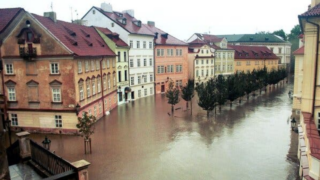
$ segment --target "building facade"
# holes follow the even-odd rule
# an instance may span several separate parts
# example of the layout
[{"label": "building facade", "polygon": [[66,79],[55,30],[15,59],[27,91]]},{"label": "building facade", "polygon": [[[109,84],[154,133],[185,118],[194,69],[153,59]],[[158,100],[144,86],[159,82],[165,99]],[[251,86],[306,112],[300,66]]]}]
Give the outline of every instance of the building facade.
[{"label": "building facade", "polygon": [[[301,92],[300,105],[300,124],[298,127],[299,136],[298,157],[300,159],[299,174],[303,180],[313,180],[320,178],[320,155],[319,151],[320,143],[320,138],[319,134],[320,126],[320,88],[319,50],[320,22],[320,0],[312,0],[309,10],[299,16],[299,21],[302,32],[304,35],[304,50],[303,54],[300,52],[297,59],[298,71],[304,70],[294,76],[300,76],[296,78],[294,83],[301,83],[295,88],[294,95],[299,95]],[[300,81],[300,77],[304,77],[302,81]],[[299,87],[301,87],[301,91],[299,93]]]},{"label": "building facade", "polygon": [[154,34],[148,29],[146,24],[144,24],[139,20],[134,17],[134,10],[128,10],[121,12],[113,11],[111,4],[102,3],[101,8],[93,7],[86,13],[82,19],[87,25],[91,26],[104,27],[109,29],[110,31],[118,33],[120,38],[126,42],[130,47],[128,58],[129,60],[129,67],[130,85],[131,91],[128,97],[129,99],[133,100],[144,97],[149,96],[154,94],[154,42]]},{"label": "building facade", "polygon": [[266,47],[260,46],[253,46],[233,45],[229,45],[229,47],[235,50],[235,53],[234,58],[235,56],[234,65],[234,73],[243,72],[247,73],[248,72],[253,72],[251,71],[256,70],[263,69],[265,66],[268,71],[270,71],[273,69],[276,70],[278,69],[278,60],[279,58]]},{"label": "building facade", "polygon": [[[33,14],[26,13],[16,25],[9,35],[5,38],[1,47],[1,53],[4,68],[2,84],[5,90],[5,95],[8,100],[7,105],[7,111],[13,129],[21,129],[33,132],[68,133],[73,133],[77,131],[76,125],[78,121],[77,119],[85,110],[90,114],[95,115],[98,119],[104,115],[104,112],[110,110],[116,106],[116,90],[115,55],[102,40],[94,28],[69,23],[57,20],[54,12],[45,13],[45,17]],[[78,103],[80,109],[76,109]],[[109,63],[109,68],[105,65]]]},{"label": "building facade", "polygon": [[240,45],[265,46],[269,48],[275,55],[279,57],[279,67],[282,67],[289,68],[290,61],[291,55],[291,43],[282,39],[281,37],[271,34],[239,34],[235,35],[217,35],[217,36],[222,38],[222,37],[227,39],[229,44],[232,45]]},{"label": "building facade", "polygon": [[151,32],[155,34],[154,40],[155,48],[155,91],[158,95],[158,93],[165,93],[168,88],[170,80],[178,87],[183,86],[187,83],[188,79],[188,62],[187,60],[188,44],[176,38],[156,27],[154,22],[149,21],[147,26]]},{"label": "building facade", "polygon": [[95,27],[98,32],[100,35],[104,40],[108,46],[117,56],[116,65],[117,81],[118,105],[120,105],[129,101],[130,101],[129,96],[131,90],[129,82],[130,77],[129,76],[129,63],[128,59],[129,51],[130,47],[122,40],[120,38],[118,34],[110,31],[109,29],[105,28]]}]

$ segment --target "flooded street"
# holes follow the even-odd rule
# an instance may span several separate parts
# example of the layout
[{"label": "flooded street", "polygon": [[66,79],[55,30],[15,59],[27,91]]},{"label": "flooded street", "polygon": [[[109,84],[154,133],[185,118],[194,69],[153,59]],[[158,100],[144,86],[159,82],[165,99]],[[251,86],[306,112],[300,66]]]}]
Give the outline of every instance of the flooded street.
[{"label": "flooded street", "polygon": [[[95,132],[92,136],[92,154],[84,155],[83,138],[78,136],[62,135],[47,135],[51,141],[51,151],[71,162],[84,159],[90,162],[89,170],[90,180],[127,180],[131,179],[144,180],[207,180],[211,179],[215,180],[257,180],[273,180],[295,179],[296,164],[286,160],[290,145],[291,129],[288,119],[291,114],[291,101],[288,97],[288,91],[292,88],[292,84],[284,87],[274,89],[272,92],[255,97],[250,97],[249,101],[245,101],[240,105],[236,102],[232,107],[225,105],[215,116],[212,112],[209,122],[206,118],[206,112],[198,108],[195,97],[193,105],[193,115],[187,110],[183,99],[175,108],[182,107],[174,113],[175,117],[167,115],[171,109],[164,95],[159,95],[138,100],[118,107],[111,111],[111,114],[98,122],[95,127]],[[34,134],[30,137],[40,144],[44,138],[44,134]]]}]

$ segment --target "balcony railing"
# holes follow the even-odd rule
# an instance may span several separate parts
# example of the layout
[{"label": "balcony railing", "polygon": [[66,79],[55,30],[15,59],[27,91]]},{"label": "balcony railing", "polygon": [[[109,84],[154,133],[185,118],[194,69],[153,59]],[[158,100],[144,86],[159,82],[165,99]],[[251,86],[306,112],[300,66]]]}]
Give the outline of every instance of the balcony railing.
[{"label": "balcony railing", "polygon": [[20,55],[20,57],[24,59],[29,60],[36,57],[37,55],[37,53],[36,48],[30,48],[20,47],[19,51]]}]

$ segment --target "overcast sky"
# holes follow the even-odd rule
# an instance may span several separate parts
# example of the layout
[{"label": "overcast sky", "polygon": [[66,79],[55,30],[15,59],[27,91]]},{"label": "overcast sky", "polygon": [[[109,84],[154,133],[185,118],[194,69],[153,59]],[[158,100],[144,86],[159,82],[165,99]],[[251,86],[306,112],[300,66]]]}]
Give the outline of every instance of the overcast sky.
[{"label": "overcast sky", "polygon": [[51,11],[51,4],[53,1],[53,9],[57,14],[57,19],[65,21],[71,22],[71,7],[72,9],[73,19],[81,18],[92,6],[100,7],[102,2],[110,3],[115,11],[121,11],[129,9],[134,9],[135,13],[135,18],[140,19],[144,24],[148,21],[155,21],[157,27],[182,40],[186,40],[194,33],[208,33],[217,35],[226,34],[232,34],[255,33],[261,31],[273,31],[282,29],[288,34],[294,25],[298,24],[298,15],[306,11],[308,6],[312,0],[198,0],[192,1],[170,0],[161,0],[157,1],[147,0],[110,0],[106,1],[102,0],[33,0],[0,0],[0,8],[21,7],[32,13],[43,15],[43,12]]}]

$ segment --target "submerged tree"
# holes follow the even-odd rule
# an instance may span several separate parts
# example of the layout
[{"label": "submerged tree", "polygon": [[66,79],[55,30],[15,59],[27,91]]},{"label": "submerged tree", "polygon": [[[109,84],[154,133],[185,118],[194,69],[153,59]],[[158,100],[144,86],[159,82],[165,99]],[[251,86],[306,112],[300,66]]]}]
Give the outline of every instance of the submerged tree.
[{"label": "submerged tree", "polygon": [[166,93],[166,97],[168,98],[168,103],[172,105],[172,113],[174,113],[174,107],[178,102],[179,104],[180,99],[179,96],[180,92],[178,88],[174,87],[174,83],[171,81],[170,80],[169,87],[169,88]]},{"label": "submerged tree", "polygon": [[216,105],[217,105],[216,92],[216,87],[215,82],[212,78],[205,83],[202,83],[197,86],[196,89],[198,96],[199,99],[198,104],[200,107],[207,111],[207,117],[209,117],[209,115],[210,111],[214,110]]},{"label": "submerged tree", "polygon": [[221,111],[221,106],[226,102],[227,98],[227,86],[226,81],[224,76],[220,75],[219,74],[216,80],[217,100],[217,101],[219,105],[219,111]]},{"label": "submerged tree", "polygon": [[94,124],[96,121],[96,117],[92,115],[88,115],[87,111],[86,113],[85,111],[82,117],[78,117],[78,124],[76,124],[76,126],[78,129],[81,136],[84,137],[85,149],[85,154],[87,151],[87,145],[89,145],[90,149],[90,154],[91,152],[91,143],[90,134],[91,136],[94,132]]},{"label": "submerged tree", "polygon": [[186,107],[188,110],[188,103],[190,100],[191,106],[191,115],[192,113],[192,99],[194,96],[194,81],[192,80],[188,80],[188,82],[185,87],[184,85],[181,89],[181,94],[182,100],[183,98],[186,102]]}]

